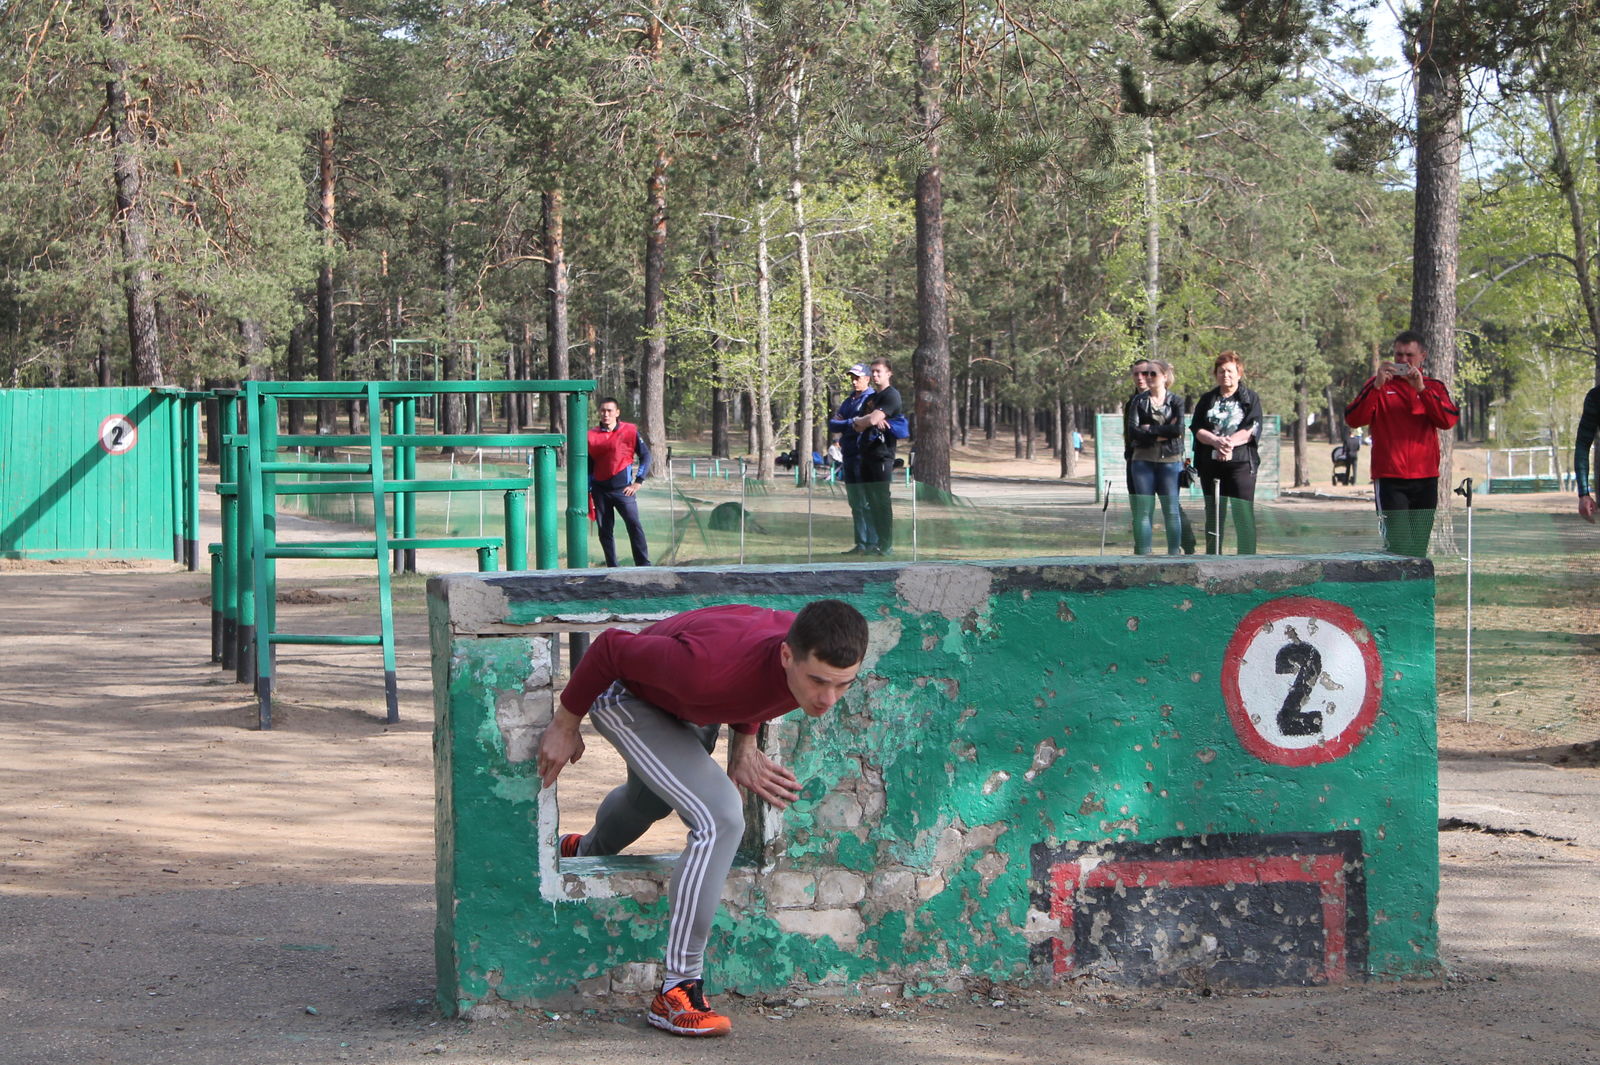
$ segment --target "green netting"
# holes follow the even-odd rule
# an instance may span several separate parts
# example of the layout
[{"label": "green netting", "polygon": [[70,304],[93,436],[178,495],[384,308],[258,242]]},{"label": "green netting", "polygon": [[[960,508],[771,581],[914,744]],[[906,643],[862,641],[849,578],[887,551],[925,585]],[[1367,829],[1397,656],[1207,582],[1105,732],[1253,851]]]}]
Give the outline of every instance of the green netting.
[{"label": "green netting", "polygon": [[[1472,512],[1473,600],[1472,719],[1519,728],[1554,743],[1593,739],[1600,731],[1600,704],[1584,682],[1600,641],[1593,629],[1593,601],[1600,584],[1600,528],[1582,522],[1566,508],[1567,496],[1537,498],[1478,495]],[[667,566],[781,563],[850,564],[851,522],[843,485],[825,480],[796,486],[791,473],[772,483],[741,477],[739,464],[676,460],[648,481],[638,500],[654,560]],[[1133,553],[1127,498],[1114,491],[1108,506],[1098,500],[1087,463],[1083,480],[1061,481],[996,477],[959,477],[956,497],[936,500],[899,479],[891,486],[896,522],[896,560],[995,559],[1053,556],[1126,557]],[[1256,505],[1260,556],[1265,564],[1272,555],[1379,551],[1382,542],[1371,500],[1287,493]],[[1437,518],[1432,556],[1438,575],[1438,676],[1441,716],[1462,717],[1466,711],[1466,593],[1468,537],[1465,508],[1459,498]],[[483,492],[419,497],[419,535],[495,534],[500,528],[500,499]],[[421,477],[501,477],[525,472],[526,466],[513,463],[421,463]],[[359,497],[300,497],[319,517],[342,522],[370,522]],[[1203,548],[1203,508],[1197,498],[1183,504]],[[619,525],[617,535],[626,559],[626,537]]]}]

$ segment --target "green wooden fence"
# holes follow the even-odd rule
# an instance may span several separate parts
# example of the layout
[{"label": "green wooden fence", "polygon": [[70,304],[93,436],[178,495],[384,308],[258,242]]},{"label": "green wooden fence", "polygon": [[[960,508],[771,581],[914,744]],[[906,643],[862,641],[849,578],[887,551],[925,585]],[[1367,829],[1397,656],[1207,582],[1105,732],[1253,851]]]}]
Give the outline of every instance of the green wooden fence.
[{"label": "green wooden fence", "polygon": [[0,558],[171,558],[198,567],[198,407],[205,394],[172,389],[126,388],[0,390]]}]

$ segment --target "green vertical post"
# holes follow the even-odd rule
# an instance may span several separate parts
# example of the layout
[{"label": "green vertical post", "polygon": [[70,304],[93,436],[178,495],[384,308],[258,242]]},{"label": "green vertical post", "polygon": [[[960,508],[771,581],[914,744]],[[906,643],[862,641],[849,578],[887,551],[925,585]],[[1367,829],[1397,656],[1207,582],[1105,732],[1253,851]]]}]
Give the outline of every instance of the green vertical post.
[{"label": "green vertical post", "polygon": [[185,564],[183,469],[186,450],[184,436],[187,429],[186,422],[182,415],[181,393],[162,389],[152,389],[149,398],[143,406],[149,413],[149,419],[152,423],[159,417],[168,423],[168,463],[170,528],[173,562]]},{"label": "green vertical post", "polygon": [[223,635],[221,664],[225,668],[236,667],[239,612],[239,530],[238,515],[239,493],[239,453],[232,440],[238,432],[238,399],[236,394],[218,394],[216,398],[219,411],[218,422],[220,427],[219,474],[220,517],[222,552],[222,579],[221,600]]},{"label": "green vertical post", "polygon": [[223,566],[221,555],[222,543],[210,545],[209,555],[212,611],[212,662],[221,663],[223,656],[223,616],[222,612]]},{"label": "green vertical post", "polygon": [[200,566],[200,543],[199,484],[201,412],[205,394],[187,394],[180,404],[184,425],[184,451],[182,469],[183,517],[187,564],[190,571],[197,571]]},{"label": "green vertical post", "polygon": [[[372,481],[374,544],[379,590],[381,644],[385,674],[386,721],[393,724],[399,721],[398,694],[389,554],[389,524],[382,436],[381,392],[377,381],[368,381],[366,387],[368,442]],[[397,449],[395,467],[400,468],[399,448]],[[396,497],[398,501],[411,493],[403,493]]]},{"label": "green vertical post", "polygon": [[588,485],[587,420],[588,414],[587,393],[570,391],[567,395],[567,563],[569,568],[588,568]]},{"label": "green vertical post", "polygon": [[[413,538],[417,537],[417,499],[415,494],[408,492],[396,498],[397,512],[402,516],[400,536]],[[415,395],[401,398],[398,404],[404,434],[415,435],[419,399]],[[417,476],[417,450],[414,446],[397,450],[397,477],[413,481]],[[405,549],[404,572],[417,573],[416,548]]]},{"label": "green vertical post", "polygon": [[247,384],[247,407],[252,420],[250,458],[252,466],[252,522],[253,584],[255,596],[255,689],[258,699],[258,722],[262,730],[270,730],[274,646],[271,635],[276,631],[275,559],[268,557],[276,542],[276,474],[262,471],[262,464],[275,461],[277,446],[277,409],[275,397],[262,395],[255,381]]},{"label": "green vertical post", "polygon": [[509,490],[504,493],[504,536],[506,552],[506,570],[518,571],[527,569],[527,505],[526,492],[521,490]]},{"label": "green vertical post", "polygon": [[[264,559],[259,546],[263,531],[260,510],[261,478],[256,426],[259,419],[254,382],[246,382],[241,405],[241,434],[242,443],[238,475],[239,499],[239,617],[236,674],[240,682],[257,686],[257,589],[264,580]],[[270,717],[262,726],[270,728]]]},{"label": "green vertical post", "polygon": [[535,567],[539,569],[553,569],[559,567],[559,496],[556,452],[554,447],[542,446],[534,448],[535,536]]}]

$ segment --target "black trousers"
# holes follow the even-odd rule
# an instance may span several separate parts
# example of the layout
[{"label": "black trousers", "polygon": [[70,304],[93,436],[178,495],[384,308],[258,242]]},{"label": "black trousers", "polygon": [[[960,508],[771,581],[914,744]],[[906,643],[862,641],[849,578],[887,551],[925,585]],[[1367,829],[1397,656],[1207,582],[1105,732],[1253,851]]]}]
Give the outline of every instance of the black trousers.
[{"label": "black trousers", "polygon": [[1386,549],[1392,553],[1418,557],[1426,557],[1438,503],[1438,477],[1421,478],[1379,478],[1376,482],[1377,488],[1376,497]]},{"label": "black trousers", "polygon": [[[1256,552],[1256,529],[1253,508],[1253,499],[1256,486],[1256,469],[1248,462],[1229,463],[1201,462],[1197,464],[1205,508],[1206,554],[1222,554],[1228,510],[1232,511],[1237,553],[1248,555]],[[1221,499],[1229,502],[1219,505]]]},{"label": "black trousers", "polygon": [[610,489],[592,486],[591,493],[598,523],[598,534],[606,565],[615,569],[618,565],[614,539],[615,516],[620,513],[628,534],[633,559],[635,566],[647,566],[651,564],[645,534],[634,497],[627,494],[623,488]]},{"label": "black trousers", "polygon": [[876,538],[876,551],[887,553],[893,549],[893,521],[891,491],[894,458],[892,454],[885,456],[862,456],[859,460],[861,487],[866,506],[868,519]]}]

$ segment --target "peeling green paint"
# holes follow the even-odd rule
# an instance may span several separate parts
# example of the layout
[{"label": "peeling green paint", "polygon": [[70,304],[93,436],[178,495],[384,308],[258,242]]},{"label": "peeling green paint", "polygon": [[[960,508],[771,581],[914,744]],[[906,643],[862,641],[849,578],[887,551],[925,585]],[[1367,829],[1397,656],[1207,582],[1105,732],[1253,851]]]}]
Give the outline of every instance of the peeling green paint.
[{"label": "peeling green paint", "polygon": [[[1424,561],[1342,556],[1324,559],[1274,559],[1269,588],[1249,581],[1249,563],[1039,562],[1026,564],[852,567],[830,574],[785,567],[661,572],[622,580],[596,573],[450,576],[429,583],[438,724],[440,1004],[453,1013],[502,1002],[557,1002],[577,990],[638,990],[652,981],[665,930],[664,870],[617,859],[556,863],[549,846],[555,822],[530,761],[512,761],[547,717],[552,691],[548,640],[535,634],[661,616],[713,602],[739,601],[790,609],[825,594],[853,601],[872,622],[872,649],[857,690],[826,720],[791,715],[769,728],[768,743],[802,780],[802,793],[756,867],[735,867],[709,948],[711,989],[900,986],[917,995],[955,985],[966,976],[1040,984],[1059,978],[1063,935],[1043,898],[1051,889],[1040,856],[1090,847],[1074,869],[1182,869],[1195,883],[1130,882],[1103,896],[1085,879],[1068,901],[1082,913],[1079,942],[1112,967],[1141,934],[1153,968],[1122,970],[1131,983],[1181,958],[1190,971],[1223,962],[1204,954],[1207,934],[1281,935],[1262,913],[1275,891],[1312,907],[1299,940],[1267,943],[1284,954],[1324,941],[1324,977],[1407,977],[1435,972],[1437,867],[1431,568]],[[1369,732],[1343,756],[1316,765],[1273,764],[1247,751],[1224,703],[1224,650],[1251,609],[1289,596],[1319,599],[1354,611],[1382,661],[1382,696]],[[1316,887],[1341,859],[1305,836],[1356,848],[1356,863]],[[1186,865],[1145,866],[1127,856],[1170,846]],[[1251,884],[1205,882],[1209,870],[1258,869]],[[1340,913],[1359,942],[1317,929]],[[482,582],[504,594],[451,594]],[[1251,703],[1270,717],[1277,690]],[[1246,857],[1212,854],[1221,839]],[[1319,682],[1331,693],[1344,683],[1326,672]],[[1286,968],[1283,983],[1318,980]],[[476,616],[483,603],[499,604],[497,616]]]}]

